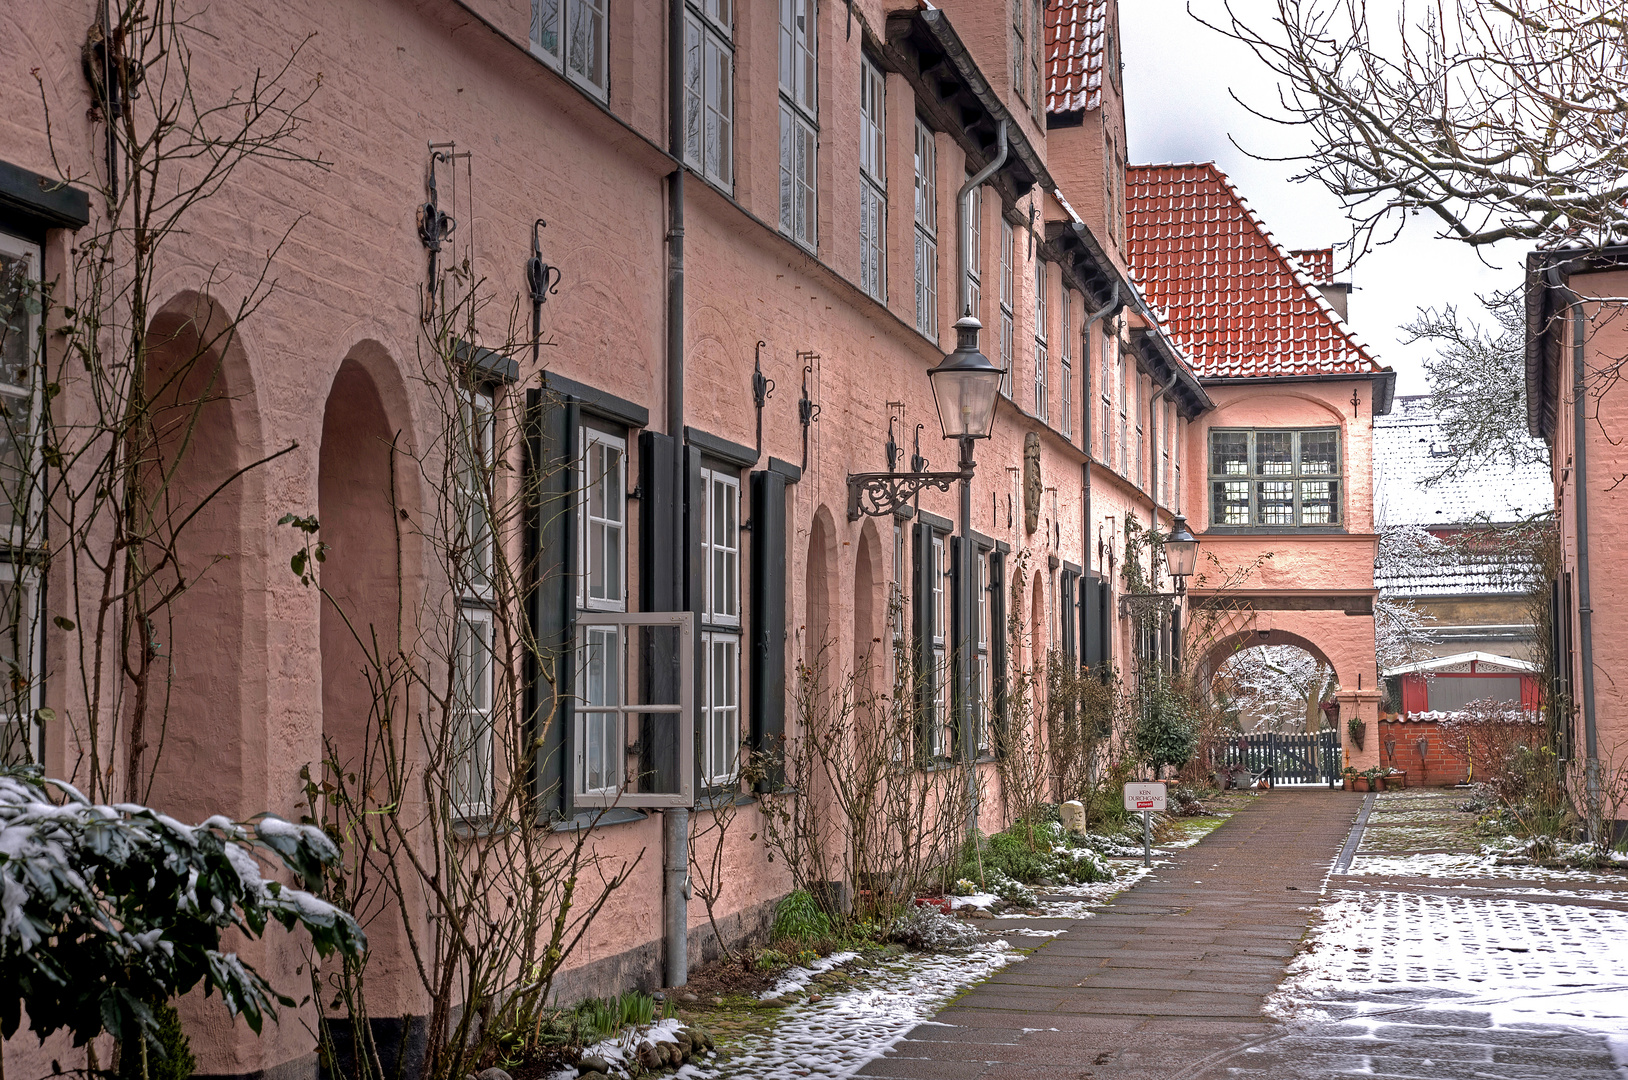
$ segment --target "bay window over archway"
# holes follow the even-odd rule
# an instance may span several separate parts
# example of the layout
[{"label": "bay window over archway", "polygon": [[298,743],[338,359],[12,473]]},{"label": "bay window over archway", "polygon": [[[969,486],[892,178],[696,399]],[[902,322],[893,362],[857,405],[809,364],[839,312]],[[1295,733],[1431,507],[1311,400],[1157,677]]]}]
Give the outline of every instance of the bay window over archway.
[{"label": "bay window over archway", "polygon": [[1212,429],[1209,434],[1210,527],[1267,528],[1333,527],[1343,524],[1342,482],[1343,472],[1339,428],[1302,429]]}]

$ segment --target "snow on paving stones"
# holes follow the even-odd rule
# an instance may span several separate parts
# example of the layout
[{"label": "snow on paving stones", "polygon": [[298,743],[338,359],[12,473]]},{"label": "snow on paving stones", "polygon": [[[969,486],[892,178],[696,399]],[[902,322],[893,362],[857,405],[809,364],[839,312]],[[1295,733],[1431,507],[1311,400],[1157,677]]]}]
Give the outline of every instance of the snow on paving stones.
[{"label": "snow on paving stones", "polygon": [[769,989],[759,994],[759,1000],[765,1001],[782,997],[800,990],[808,984],[816,975],[831,970],[858,958],[858,952],[846,951],[834,953],[818,959],[806,967],[792,967]]},{"label": "snow on paving stones", "polygon": [[1351,875],[1426,878],[1510,878],[1531,881],[1571,881],[1600,883],[1625,882],[1622,873],[1603,872],[1534,865],[1523,860],[1511,861],[1497,850],[1485,849],[1478,853],[1450,852],[1430,852],[1407,855],[1357,853],[1347,873]]},{"label": "snow on paving stones", "polygon": [[851,972],[864,976],[864,984],[828,994],[819,1001],[787,1006],[769,1032],[750,1035],[727,1049],[727,1059],[684,1067],[679,1076],[725,1079],[788,1080],[804,1077],[847,1077],[890,1049],[906,1032],[931,1016],[962,988],[1021,958],[1021,954],[999,938],[967,949],[935,954],[909,954],[895,958],[877,958],[850,965]]}]

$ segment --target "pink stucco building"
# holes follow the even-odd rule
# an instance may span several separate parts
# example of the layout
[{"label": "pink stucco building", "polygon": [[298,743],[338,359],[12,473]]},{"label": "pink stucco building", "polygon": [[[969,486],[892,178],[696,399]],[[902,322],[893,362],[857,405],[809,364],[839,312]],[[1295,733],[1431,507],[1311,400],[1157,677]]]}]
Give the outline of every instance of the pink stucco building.
[{"label": "pink stucco building", "polygon": [[1622,563],[1622,500],[1616,490],[1628,466],[1620,432],[1626,414],[1616,381],[1628,344],[1622,301],[1628,286],[1628,250],[1611,246],[1600,250],[1537,251],[1528,257],[1526,283],[1526,398],[1529,433],[1549,444],[1560,545],[1560,569],[1552,584],[1554,684],[1545,688],[1560,722],[1559,752],[1567,765],[1573,796],[1588,815],[1623,828],[1628,808],[1622,801],[1622,775],[1628,759],[1628,699],[1615,675],[1628,657],[1619,621],[1622,575],[1611,572]]},{"label": "pink stucco building", "polygon": [[[177,568],[197,583],[176,602],[161,646],[168,706],[161,749],[132,736],[125,706],[98,705],[81,673],[96,612],[75,585],[92,549],[9,562],[20,695],[5,752],[83,784],[92,745],[121,798],[132,762],[152,775],[141,794],[175,818],[307,813],[305,779],[333,746],[359,753],[377,714],[355,628],[397,644],[450,697],[459,742],[448,852],[485,835],[506,771],[490,732],[536,733],[539,758],[526,790],[562,845],[589,826],[593,851],[633,866],[554,986],[561,1000],[659,984],[717,953],[715,935],[662,834],[739,797],[716,918],[726,939],[758,934],[793,879],[764,849],[762,813],[737,774],[745,750],[773,753],[796,723],[789,690],[801,662],[841,677],[893,635],[931,658],[920,759],[975,758],[985,789],[980,826],[1004,824],[993,744],[953,716],[944,670],[965,660],[986,703],[1009,677],[1003,634],[1014,613],[1026,663],[1053,648],[1100,672],[1171,662],[1204,605],[1223,612],[1201,662],[1253,644],[1298,643],[1331,661],[1346,714],[1374,720],[1371,418],[1388,407],[1390,379],[1213,166],[1127,167],[1113,0],[947,0],[942,4],[577,0],[293,1],[273,7],[198,5],[188,79],[201,100],[225,100],[258,68],[308,95],[293,157],[244,162],[159,251],[142,336],[151,372],[195,353],[208,380],[185,453],[156,440],[180,498],[220,492],[178,545]],[[82,49],[102,4],[27,0],[0,9],[0,249],[14,298],[39,279],[58,283],[52,303],[5,340],[17,398],[34,400],[25,372],[69,370],[62,334],[81,243],[107,230],[108,148]],[[889,515],[851,514],[850,475],[906,468],[917,443],[929,469],[951,468],[926,374],[951,347],[962,294],[982,324],[981,349],[1010,373],[973,477],[971,536],[958,538],[956,492],[931,490]],[[606,688],[592,659],[676,612],[691,635],[687,698],[671,703],[696,734],[667,800],[622,791],[599,753],[630,730],[626,697],[661,682],[648,668]],[[291,1079],[316,1073],[308,1005],[255,1038],[199,998],[183,1007],[202,1075]],[[1135,636],[1122,571],[1127,519],[1163,533],[1184,512],[1214,561],[1154,633]],[[374,1024],[410,1057],[434,1004],[410,975],[405,941],[430,919],[417,900],[371,921]],[[448,431],[473,440],[492,489],[549,495],[498,538],[450,529],[462,476]],[[447,534],[468,563],[510,555],[528,568],[512,608],[559,668],[542,672],[496,645],[505,602],[491,575],[448,572]],[[491,301],[457,326],[458,382],[436,383],[427,325],[460,282],[479,282]],[[322,594],[289,572],[290,514],[320,521]],[[277,937],[244,950],[276,986],[298,986],[302,956]],[[14,1077],[67,1052],[22,1035],[4,1047]],[[79,417],[95,411],[67,382],[41,406]],[[965,272],[958,265],[957,189],[992,168],[966,201]],[[1023,596],[1009,588],[1020,557],[1032,573]],[[533,256],[552,268],[535,289],[526,276]],[[1218,575],[1249,566],[1234,588],[1217,590]],[[138,104],[174,91],[153,78]]]}]

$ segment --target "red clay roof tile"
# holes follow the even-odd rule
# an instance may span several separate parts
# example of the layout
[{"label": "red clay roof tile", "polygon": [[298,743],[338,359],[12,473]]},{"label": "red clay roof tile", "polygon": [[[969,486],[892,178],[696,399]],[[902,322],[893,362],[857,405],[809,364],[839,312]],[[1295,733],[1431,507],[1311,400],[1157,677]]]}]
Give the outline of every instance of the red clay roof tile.
[{"label": "red clay roof tile", "polygon": [[1050,0],[1046,8],[1045,68],[1047,113],[1056,113],[1100,108],[1104,57],[1107,29],[1107,0]]},{"label": "red clay roof tile", "polygon": [[1133,274],[1149,303],[1159,312],[1166,332],[1184,351],[1201,379],[1360,374],[1383,370],[1313,285],[1302,266],[1274,238],[1244,198],[1212,162],[1131,166],[1127,170],[1127,257]]}]

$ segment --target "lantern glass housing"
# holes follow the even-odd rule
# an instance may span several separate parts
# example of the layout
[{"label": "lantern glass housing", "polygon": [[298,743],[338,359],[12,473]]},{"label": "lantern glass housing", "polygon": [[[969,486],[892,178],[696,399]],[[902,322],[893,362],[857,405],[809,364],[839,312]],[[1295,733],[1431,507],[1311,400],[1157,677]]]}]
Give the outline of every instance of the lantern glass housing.
[{"label": "lantern glass housing", "polygon": [[1184,516],[1176,515],[1172,528],[1164,543],[1164,552],[1170,575],[1183,580],[1195,573],[1198,554],[1198,541],[1189,530]]},{"label": "lantern glass housing", "polygon": [[945,439],[989,438],[998,394],[1004,370],[995,366],[978,350],[977,339],[981,325],[976,318],[967,315],[956,323],[958,338],[957,348],[945,356],[940,365],[928,371]]}]

